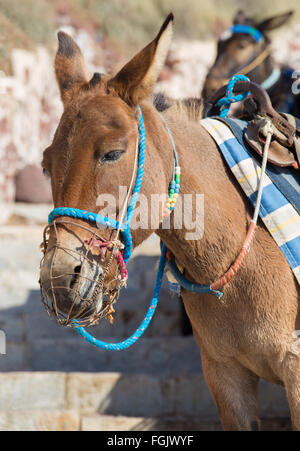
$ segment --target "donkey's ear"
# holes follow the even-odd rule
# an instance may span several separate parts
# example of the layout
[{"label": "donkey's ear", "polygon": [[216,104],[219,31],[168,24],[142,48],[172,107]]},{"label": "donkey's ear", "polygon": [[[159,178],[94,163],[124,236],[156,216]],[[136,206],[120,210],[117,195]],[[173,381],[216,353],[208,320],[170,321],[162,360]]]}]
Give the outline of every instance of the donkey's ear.
[{"label": "donkey's ear", "polygon": [[135,106],[143,99],[147,97],[152,93],[154,86],[163,67],[171,43],[173,28],[173,14],[170,14],[165,21],[160,30],[156,38],[130,61],[117,75],[108,82],[108,89],[113,88],[122,99],[131,106]]},{"label": "donkey's ear", "polygon": [[257,28],[263,32],[269,31],[273,30],[282,26],[293,16],[294,12],[295,11],[290,11],[285,13],[284,13],[270,18],[265,20],[262,22],[256,25],[256,29]]},{"label": "donkey's ear", "polygon": [[89,80],[88,72],[80,49],[73,39],[67,34],[61,31],[58,34],[59,45],[55,60],[55,70],[58,83],[60,90],[62,100],[65,105],[71,100],[78,89]]}]

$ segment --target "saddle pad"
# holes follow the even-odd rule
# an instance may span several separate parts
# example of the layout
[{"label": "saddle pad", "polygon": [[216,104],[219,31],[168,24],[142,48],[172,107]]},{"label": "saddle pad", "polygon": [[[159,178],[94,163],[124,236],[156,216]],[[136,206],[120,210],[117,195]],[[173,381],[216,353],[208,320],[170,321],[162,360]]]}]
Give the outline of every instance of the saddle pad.
[{"label": "saddle pad", "polygon": [[[281,168],[269,162],[267,166],[266,172],[272,181],[287,199],[296,209],[300,215],[300,171],[291,167]],[[249,146],[244,137],[244,134],[248,126],[248,122],[237,119],[229,118],[215,118],[221,121],[228,125],[239,142],[260,165],[261,159],[253,149]]]},{"label": "saddle pad", "polygon": [[[300,215],[296,209],[286,198],[273,182],[268,175],[265,175],[265,179],[260,212],[260,216],[266,227],[280,248],[288,262],[300,286]],[[201,121],[201,125],[205,128],[215,141],[218,146],[231,170],[245,193],[255,208],[258,193],[259,177],[261,173],[261,167],[258,162],[245,147],[241,145],[229,127],[219,120],[208,118]]]}]

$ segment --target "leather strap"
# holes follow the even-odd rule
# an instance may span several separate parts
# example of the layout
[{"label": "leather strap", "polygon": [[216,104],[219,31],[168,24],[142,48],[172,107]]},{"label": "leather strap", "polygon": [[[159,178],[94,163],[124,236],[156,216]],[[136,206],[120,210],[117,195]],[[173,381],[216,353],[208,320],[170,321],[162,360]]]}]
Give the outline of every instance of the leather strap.
[{"label": "leather strap", "polygon": [[285,114],[285,116],[290,124],[294,126],[296,130],[295,136],[294,139],[294,146],[298,164],[300,169],[300,139],[298,135],[297,137],[297,131],[300,135],[300,129],[298,128],[299,124],[297,124],[297,121],[295,117],[289,114]]}]

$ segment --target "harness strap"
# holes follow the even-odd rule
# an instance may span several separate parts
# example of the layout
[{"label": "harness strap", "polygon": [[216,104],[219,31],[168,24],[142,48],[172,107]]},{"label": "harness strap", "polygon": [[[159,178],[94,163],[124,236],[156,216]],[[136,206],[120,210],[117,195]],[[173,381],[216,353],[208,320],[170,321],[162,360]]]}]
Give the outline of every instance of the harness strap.
[{"label": "harness strap", "polygon": [[259,42],[263,40],[263,34],[256,28],[248,25],[240,24],[235,24],[227,31],[231,32],[233,34],[248,34],[252,36],[256,42]]},{"label": "harness strap", "polygon": [[261,87],[267,91],[268,90],[272,88],[279,80],[281,76],[281,71],[279,68],[275,68],[271,74],[265,81],[260,84]]},{"label": "harness strap", "polygon": [[[263,51],[252,60],[250,56],[250,62],[243,66],[237,69],[236,72],[243,75],[247,75],[249,74],[267,59],[270,54],[272,49],[271,44],[268,44]],[[275,68],[268,78],[260,84],[266,91],[273,87],[276,82],[280,79],[282,73],[279,68]],[[208,73],[207,77],[212,78],[223,79],[223,77],[218,76],[214,74]],[[228,84],[232,76],[224,80],[224,84]]]},{"label": "harness strap", "polygon": [[[122,218],[120,223],[116,221],[95,213],[84,211],[74,208],[56,208],[50,214],[48,220],[50,225],[56,217],[65,216],[91,221],[103,226],[112,228],[122,232],[125,247],[124,258],[121,253],[122,244],[117,240],[109,242],[99,243],[97,239],[94,243],[90,242],[89,244],[94,244],[105,252],[110,245],[118,250],[116,255],[122,279],[126,282],[127,276],[126,264],[131,255],[132,247],[132,239],[130,229],[130,224],[141,188],[144,172],[146,141],[144,122],[142,112],[139,106],[138,107],[140,113],[139,126],[139,133],[140,137],[139,148],[138,165],[135,185],[132,197],[127,210],[126,223],[122,225]],[[166,263],[166,256],[167,248],[163,243],[161,253],[160,262],[153,296],[147,313],[142,323],[135,333],[125,341],[118,343],[108,343],[98,340],[88,333],[80,324],[78,320],[73,320],[70,325],[86,340],[90,343],[102,349],[114,351],[118,351],[126,349],[134,344],[143,334],[149,325],[156,310]],[[174,153],[174,164],[173,177],[169,194],[169,200],[173,202],[169,210],[172,211],[177,197],[172,197],[179,192],[180,184],[180,168],[178,165],[178,158],[173,138],[168,127],[167,130],[171,139]]]},{"label": "harness strap", "polygon": [[[234,34],[248,34],[258,43],[263,41],[264,35],[256,28],[249,25],[241,24],[235,24],[230,28],[222,34],[221,40],[228,40]],[[247,75],[255,69],[270,55],[271,51],[271,44],[268,44],[262,52],[253,60],[248,63],[244,63],[247,65],[236,70],[236,73]],[[275,68],[268,78],[264,82],[260,83],[264,90],[268,90],[278,81],[281,75],[281,71],[279,68]],[[229,78],[223,82],[226,84],[231,80]]]},{"label": "harness strap", "polygon": [[223,293],[219,291],[219,289],[209,285],[198,284],[191,282],[187,279],[184,276],[179,270],[173,258],[173,256],[168,250],[167,255],[167,267],[179,285],[186,290],[192,293],[203,294],[210,294],[214,295],[219,299],[223,298]]},{"label": "harness strap", "polygon": [[263,62],[264,62],[266,58],[270,55],[271,51],[271,45],[267,45],[263,52],[259,54],[256,58],[247,65],[240,70],[238,70],[239,73],[244,75],[248,74],[257,67]]},{"label": "harness strap", "polygon": [[[220,290],[234,278],[241,266],[248,253],[256,231],[258,218],[262,200],[262,196],[269,151],[272,137],[274,133],[274,128],[270,119],[265,119],[264,132],[264,136],[266,136],[266,141],[264,149],[262,166],[261,169],[261,174],[258,191],[255,211],[244,243],[240,252],[234,263],[228,271],[221,278],[211,285],[211,290]],[[226,97],[218,101],[217,105],[223,108],[220,115],[222,118],[227,117],[229,110],[230,103],[239,101],[241,99],[237,96],[234,96],[233,91],[235,84],[240,80],[244,80],[248,78],[243,75],[234,75],[228,85],[228,89]],[[244,92],[244,98],[248,97],[249,93]]]},{"label": "harness strap", "polygon": [[239,254],[234,263],[226,273],[221,278],[211,285],[211,290],[221,290],[226,285],[231,282],[241,267],[246,257],[250,250],[252,242],[254,238],[257,227],[257,223],[262,200],[262,195],[264,184],[268,156],[271,140],[273,133],[273,128],[270,120],[266,120],[265,131],[267,137],[264,150],[263,159],[261,170],[261,174],[258,191],[255,212],[252,220],[249,227],[245,241]]},{"label": "harness strap", "polygon": [[88,342],[93,345],[104,350],[117,351],[125,350],[133,345],[144,333],[148,327],[152,319],[156,309],[157,305],[163,278],[164,271],[166,263],[166,248],[164,244],[161,254],[158,272],[157,275],[156,283],[151,302],[147,313],[143,321],[139,327],[133,335],[126,340],[122,342],[116,343],[107,343],[99,340],[95,338],[90,334],[82,327],[79,324],[75,319],[73,322],[73,327],[78,333],[81,336]]}]

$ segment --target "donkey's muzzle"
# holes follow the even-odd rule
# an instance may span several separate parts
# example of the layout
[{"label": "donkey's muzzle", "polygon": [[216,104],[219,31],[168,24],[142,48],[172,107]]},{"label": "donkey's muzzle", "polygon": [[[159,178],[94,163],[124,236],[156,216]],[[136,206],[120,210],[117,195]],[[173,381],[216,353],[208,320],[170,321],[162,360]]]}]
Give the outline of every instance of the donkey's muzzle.
[{"label": "donkey's muzzle", "polygon": [[126,284],[127,272],[122,253],[123,245],[119,240],[110,241],[99,235],[98,230],[92,229],[87,225],[61,218],[53,221],[44,231],[44,239],[41,247],[44,254],[41,264],[40,277],[41,297],[48,314],[60,324],[65,326],[72,325],[73,320],[84,327],[97,324],[103,317],[112,320],[113,304],[118,298],[120,289]]},{"label": "donkey's muzzle", "polygon": [[101,265],[89,260],[84,253],[79,250],[73,251],[69,249],[63,249],[54,247],[47,252],[41,266],[40,279],[42,289],[42,293],[46,301],[51,307],[52,312],[58,317],[65,316],[65,323],[69,323],[73,318],[83,318],[92,313],[98,313],[102,307],[102,290],[99,284],[103,274],[103,270]]}]

